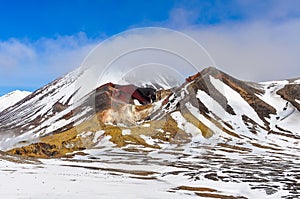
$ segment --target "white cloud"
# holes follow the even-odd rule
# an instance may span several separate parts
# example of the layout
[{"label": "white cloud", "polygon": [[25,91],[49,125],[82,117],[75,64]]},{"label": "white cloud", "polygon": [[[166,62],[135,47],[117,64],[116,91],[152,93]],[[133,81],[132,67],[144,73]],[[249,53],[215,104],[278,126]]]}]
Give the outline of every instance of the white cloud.
[{"label": "white cloud", "polygon": [[18,66],[19,62],[31,60],[35,58],[35,53],[33,49],[29,46],[15,39],[11,39],[5,42],[0,42],[0,63],[2,71],[3,72],[7,71],[8,72],[15,69]]},{"label": "white cloud", "polygon": [[54,39],[46,38],[42,38],[36,41],[32,42],[24,40],[10,39],[6,41],[0,41],[0,87],[23,87],[38,88],[44,84],[46,84],[65,73],[80,65],[83,59],[88,53],[98,42],[98,41],[87,38],[84,32],[69,36],[58,36]]},{"label": "white cloud", "polygon": [[[214,13],[204,10],[200,3],[188,10],[181,8],[174,8],[169,14],[169,19],[159,25],[161,25],[173,28],[182,31],[195,38],[202,45],[206,48],[220,69],[238,78],[251,81],[262,81],[287,78],[300,77],[300,41],[299,37],[300,33],[300,2],[292,1],[278,1],[277,0],[264,2],[258,1],[237,1],[225,6],[226,10],[221,9],[216,13],[221,21],[213,25],[199,25],[194,22],[204,17],[212,17]],[[226,20],[226,12],[240,15],[242,19],[236,21]],[[223,8],[216,2],[214,12],[218,11],[217,8]],[[209,16],[202,16],[205,14]]]},{"label": "white cloud", "polygon": [[185,29],[186,32],[195,38],[205,47],[219,67],[229,73],[239,78],[252,81],[262,81],[276,79],[282,79],[296,77],[300,77],[300,42],[299,38],[300,30],[300,20],[296,20],[292,21],[288,21],[280,24],[275,24],[260,22],[254,22],[242,24],[226,24],[212,27]]},{"label": "white cloud", "polygon": [[283,20],[300,16],[300,1],[296,0],[267,0],[263,1],[259,0],[241,0],[239,1],[235,1],[237,7],[246,19],[247,18],[257,20]]},{"label": "white cloud", "polygon": [[169,18],[167,24],[168,22],[168,26],[173,27],[184,27],[189,25],[195,21],[199,16],[199,12],[195,10],[188,10],[181,8],[175,8],[171,10],[169,14]]}]

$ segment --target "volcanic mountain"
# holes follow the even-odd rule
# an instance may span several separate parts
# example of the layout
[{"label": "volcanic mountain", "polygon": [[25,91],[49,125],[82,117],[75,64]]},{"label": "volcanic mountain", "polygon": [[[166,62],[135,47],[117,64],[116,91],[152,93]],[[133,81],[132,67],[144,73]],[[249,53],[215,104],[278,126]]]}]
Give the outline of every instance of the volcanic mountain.
[{"label": "volcanic mountain", "polygon": [[[102,85],[82,96],[74,103],[74,96],[80,92],[74,89],[74,85],[80,76],[76,71],[56,80],[33,93],[24,99],[0,113],[1,148],[17,154],[46,157],[58,157],[70,152],[91,147],[95,144],[91,138],[99,131],[103,131],[106,136],[112,136],[111,141],[121,147],[130,144],[136,144],[149,145],[140,136],[147,136],[156,140],[151,147],[160,147],[159,143],[164,141],[175,142],[181,142],[196,139],[205,139],[215,136],[226,139],[242,138],[256,147],[281,149],[281,140],[299,139],[299,133],[298,122],[300,122],[300,84],[300,80],[286,81],[278,81],[262,83],[251,83],[238,80],[214,68],[210,67],[186,79],[180,87],[169,89],[144,88],[133,85],[118,85],[111,83]],[[87,138],[83,136],[86,132],[94,135]]]},{"label": "volcanic mountain", "polygon": [[[181,174],[195,181],[203,179],[227,183],[249,183],[251,189],[265,190],[266,194],[274,196],[280,190],[286,190],[285,195],[293,197],[299,195],[300,186],[299,181],[299,173],[300,131],[299,127],[300,117],[300,79],[257,83],[241,81],[213,67],[209,67],[196,74],[187,78],[180,86],[166,89],[153,86],[141,87],[132,84],[124,85],[109,83],[98,85],[94,88],[84,89],[85,71],[76,70],[54,81],[29,95],[14,105],[0,112],[0,149],[2,154],[42,158],[67,158],[73,161],[98,162],[103,158],[107,164],[110,160],[113,165],[120,161],[124,164],[147,165],[159,165],[173,171],[161,173],[160,179],[165,176]],[[181,186],[170,191],[191,191],[200,196],[210,196],[206,189]],[[147,171],[147,175],[157,176],[157,171]],[[143,162],[137,162],[140,158],[135,158],[143,155]],[[212,196],[221,196],[217,190]],[[167,155],[170,159],[161,159]],[[134,171],[132,175],[136,175],[138,171]],[[108,171],[118,171],[112,168]],[[110,156],[107,160],[103,157]]]}]

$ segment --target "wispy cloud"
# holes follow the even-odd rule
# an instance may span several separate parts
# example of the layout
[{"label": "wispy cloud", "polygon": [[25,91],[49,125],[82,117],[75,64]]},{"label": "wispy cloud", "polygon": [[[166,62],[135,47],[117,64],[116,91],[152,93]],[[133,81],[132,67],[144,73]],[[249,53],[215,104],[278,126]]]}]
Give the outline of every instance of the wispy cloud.
[{"label": "wispy cloud", "polygon": [[263,1],[257,0],[242,0],[238,1],[235,1],[236,5],[236,9],[237,7],[239,9],[241,14],[246,18],[252,20],[272,20],[277,21],[284,20],[297,17],[300,17],[300,2],[296,0],[284,0],[286,1],[278,0],[267,0]]},{"label": "wispy cloud", "polygon": [[30,42],[32,41],[24,40],[10,39],[6,41],[0,41],[0,86],[3,87],[37,88],[53,80],[63,74],[68,72],[74,68],[80,65],[83,59],[88,53],[98,42],[98,40],[88,39],[84,33],[79,33],[71,36],[58,36],[55,38],[42,38],[36,41]]},{"label": "wispy cloud", "polygon": [[239,78],[252,81],[260,81],[282,79],[296,77],[300,77],[300,59],[299,55],[300,51],[300,41],[297,36],[300,32],[300,20],[290,21],[277,25],[259,22],[235,25],[220,25],[216,27],[210,27],[203,29],[192,29],[186,30],[186,32],[196,38],[208,51],[218,66],[229,73]]},{"label": "wispy cloud", "polygon": [[[175,8],[170,12],[169,19],[165,21],[163,25],[183,31],[193,37],[207,49],[218,66],[223,70],[239,78],[251,81],[261,81],[290,78],[300,76],[300,40],[298,35],[300,35],[300,1],[278,1],[273,1],[260,2],[246,1],[236,1],[226,6],[227,10],[219,10],[218,15],[219,19],[214,19],[216,24],[202,24],[196,23],[204,17],[212,17],[216,9],[213,12],[204,10],[205,6],[209,7],[214,5],[201,5],[197,3],[198,6],[190,6],[190,9],[186,8]],[[234,16],[239,17],[238,21],[230,18]],[[218,2],[214,7],[219,7]]]},{"label": "wispy cloud", "polygon": [[0,42],[0,57],[1,73],[10,73],[17,69],[18,65],[23,62],[29,62],[35,59],[36,54],[35,53],[33,49],[29,46],[15,39],[11,39],[9,40],[4,42]]}]

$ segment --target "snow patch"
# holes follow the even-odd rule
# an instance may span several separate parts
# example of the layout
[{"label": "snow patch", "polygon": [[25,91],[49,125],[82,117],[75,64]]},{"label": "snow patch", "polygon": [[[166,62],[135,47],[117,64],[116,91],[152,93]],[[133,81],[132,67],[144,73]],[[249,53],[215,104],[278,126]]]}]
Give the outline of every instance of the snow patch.
[{"label": "snow patch", "polygon": [[155,145],[155,142],[150,136],[140,135],[141,138],[144,139],[145,142],[150,145]]},{"label": "snow patch", "polygon": [[192,124],[187,121],[182,115],[179,111],[178,111],[171,113],[171,117],[175,120],[178,125],[178,129],[179,128],[192,135],[193,142],[194,141],[198,141],[202,139],[202,134],[201,130]]},{"label": "snow patch", "polygon": [[129,129],[124,129],[123,128],[122,133],[123,136],[127,135],[131,135],[131,130]]},{"label": "snow patch", "polygon": [[241,116],[242,115],[246,115],[253,120],[258,124],[262,126],[264,126],[264,122],[261,120],[256,112],[244,99],[240,94],[224,83],[218,79],[213,78],[215,77],[210,76],[210,80],[215,88],[221,93],[225,96],[228,101],[228,103],[233,109],[236,114]]}]

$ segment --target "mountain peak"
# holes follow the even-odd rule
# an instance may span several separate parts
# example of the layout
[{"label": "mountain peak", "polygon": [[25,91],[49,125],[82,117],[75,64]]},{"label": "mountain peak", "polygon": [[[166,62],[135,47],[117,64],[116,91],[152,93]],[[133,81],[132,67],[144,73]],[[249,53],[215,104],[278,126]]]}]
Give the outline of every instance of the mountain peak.
[{"label": "mountain peak", "polygon": [[26,97],[32,93],[28,91],[24,91],[16,90],[14,91],[13,91],[0,97],[0,112],[1,112],[6,109],[14,105],[18,102]]},{"label": "mountain peak", "polygon": [[202,76],[203,75],[212,75],[213,76],[220,73],[224,73],[222,71],[215,67],[211,66],[208,67],[204,69],[200,72]]}]

